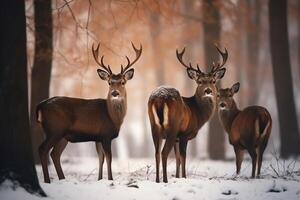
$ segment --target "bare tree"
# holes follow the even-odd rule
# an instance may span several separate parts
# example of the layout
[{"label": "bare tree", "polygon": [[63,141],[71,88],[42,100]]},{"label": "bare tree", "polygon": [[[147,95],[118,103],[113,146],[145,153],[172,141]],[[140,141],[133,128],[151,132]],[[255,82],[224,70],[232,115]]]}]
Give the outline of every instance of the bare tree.
[{"label": "bare tree", "polygon": [[[187,17],[185,19],[185,25],[183,29],[183,35],[182,33],[183,41],[183,46],[187,46],[190,50],[185,52],[185,59],[188,60],[192,60],[193,54],[193,44],[196,44],[190,40],[190,34],[192,25],[191,21],[192,20]],[[184,15],[190,14],[194,14],[194,1],[184,1],[183,4],[183,9]],[[197,150],[197,138],[193,139],[195,140],[191,140],[189,146],[190,154],[192,157],[196,157],[198,153]],[[193,87],[192,84],[194,84],[189,77],[185,75],[184,78],[185,80],[184,85],[185,83],[184,88],[186,92],[191,92],[193,91]]]},{"label": "bare tree", "polygon": [[0,133],[0,154],[1,158],[0,173],[0,185],[4,180],[8,179],[12,180],[15,185],[17,182],[29,192],[33,193],[37,193],[42,196],[46,196],[39,184],[34,164],[30,136],[29,124],[28,101],[27,70],[26,40],[25,1],[15,0],[6,0],[1,2],[1,25],[6,28],[1,31],[2,47],[5,51],[1,51],[0,86],[0,93],[3,98],[0,99],[0,106],[2,114],[0,121],[1,132]]},{"label": "bare tree", "polygon": [[52,43],[52,17],[51,0],[34,0],[34,9],[35,31],[35,47],[34,62],[31,74],[31,93],[30,116],[30,121],[31,135],[33,148],[34,158],[36,163],[40,163],[38,152],[38,146],[42,143],[43,139],[43,135],[42,131],[40,127],[36,122],[35,115],[35,108],[38,103],[43,100],[48,98],[49,96],[50,79],[51,75],[53,46]]},{"label": "bare tree", "polygon": [[270,34],[270,39],[271,53],[275,90],[276,94],[277,106],[279,117],[280,134],[281,148],[281,156],[285,158],[292,155],[300,155],[300,149],[299,147],[300,143],[299,128],[297,122],[296,110],[295,105],[291,72],[291,67],[289,55],[288,30],[287,25],[287,0],[281,0],[273,1],[269,0],[269,12]]},{"label": "bare tree", "polygon": [[298,52],[298,57],[297,55],[298,59],[298,66],[299,78],[300,76],[300,55],[299,57],[300,53],[300,11],[299,13],[300,7],[300,1],[297,1],[297,7],[298,13],[297,11],[298,15],[298,18],[297,16],[298,22],[298,50],[297,48]]},{"label": "bare tree", "polygon": [[[217,58],[218,54],[213,44],[216,43],[218,44],[220,41],[220,35],[221,27],[220,20],[219,5],[220,1],[216,0],[204,0],[202,8],[203,8],[203,16],[204,38],[204,46],[205,52],[204,50],[205,60],[206,66],[211,66],[213,61]],[[216,112],[209,124],[208,147],[208,154],[211,159],[225,159],[225,137],[223,129],[220,123]],[[218,88],[220,85],[218,82]]]},{"label": "bare tree", "polygon": [[259,53],[260,41],[260,20],[261,2],[257,0],[246,0],[246,7],[244,15],[246,15],[247,24],[246,28],[247,46],[247,53],[248,57],[247,61],[247,65],[245,69],[245,74],[247,78],[245,83],[248,96],[247,100],[248,100],[247,104],[253,105],[257,103],[259,96],[259,86],[260,82],[258,81],[260,76],[259,63],[258,57]]},{"label": "bare tree", "polygon": [[161,85],[165,83],[164,76],[164,69],[162,55],[161,47],[160,43],[159,38],[161,31],[161,24],[160,19],[159,10],[157,11],[151,11],[150,16],[150,28],[152,43],[153,53],[154,51],[153,55],[155,55],[154,61],[155,63],[156,73],[157,81],[157,85]]}]

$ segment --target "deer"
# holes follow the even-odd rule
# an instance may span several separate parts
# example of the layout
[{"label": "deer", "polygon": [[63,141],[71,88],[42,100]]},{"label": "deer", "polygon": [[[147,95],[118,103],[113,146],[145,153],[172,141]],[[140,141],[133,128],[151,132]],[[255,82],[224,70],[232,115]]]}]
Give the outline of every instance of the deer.
[{"label": "deer", "polygon": [[240,86],[240,82],[236,82],[231,88],[218,89],[217,100],[218,107],[219,119],[225,130],[228,134],[229,138],[229,143],[233,146],[236,158],[236,174],[238,175],[240,172],[241,166],[243,159],[244,150],[247,150],[251,157],[252,161],[252,173],[251,177],[255,179],[256,164],[257,166],[257,176],[260,176],[261,167],[263,159],[263,154],[267,145],[270,136],[272,125],[272,119],[270,114],[267,109],[261,106],[249,106],[242,110],[239,109],[233,97],[239,90]]},{"label": "deer", "polygon": [[[196,69],[191,63],[188,66],[183,60],[183,56],[185,52],[185,48],[180,52],[176,49],[176,56],[181,65],[185,67],[188,77],[196,82],[197,86],[194,96],[186,97],[181,96],[178,90],[174,88],[166,86],[161,86],[154,90],[151,94],[148,101],[148,113],[150,121],[153,141],[155,149],[156,173],[156,182],[160,182],[159,176],[160,160],[162,160],[163,174],[163,182],[167,183],[167,162],[168,156],[172,148],[174,147],[176,162],[176,178],[180,178],[180,164],[181,168],[182,177],[186,178],[186,171],[185,167],[186,163],[186,151],[188,141],[195,137],[200,129],[212,116],[216,107],[216,92],[217,94],[216,82],[225,76],[226,68],[224,66],[228,57],[228,53],[225,47],[225,52],[221,51],[216,45],[216,47],[222,58],[222,62],[213,63],[212,69],[208,72],[202,72],[198,64]],[[162,140],[165,140],[165,144],[161,152]]]},{"label": "deer", "polygon": [[98,180],[102,179],[103,167],[104,159],[106,159],[107,165],[108,180],[113,180],[111,166],[112,157],[111,148],[111,144],[112,140],[118,137],[121,125],[126,114],[127,106],[127,98],[125,86],[128,80],[132,79],[134,74],[134,68],[131,68],[139,59],[142,53],[142,44],[138,49],[131,43],[137,57],[132,61],[126,56],[127,62],[126,66],[121,65],[121,73],[114,74],[109,65],[104,64],[104,57],[102,54],[101,61],[98,58],[100,42],[96,48],[92,44],[92,53],[95,61],[100,67],[97,71],[100,78],[108,83],[109,87],[108,93],[106,99],[88,99],[74,98],[62,96],[58,96],[47,99],[39,103],[36,107],[36,114],[37,122],[41,124],[46,136],[45,139],[39,147],[39,152],[45,183],[50,183],[47,161],[48,161],[48,152],[52,149],[50,155],[52,159],[59,179],[64,179],[65,177],[61,167],[60,157],[68,142],[74,143],[92,141],[96,142],[96,148],[99,159],[99,171]]}]

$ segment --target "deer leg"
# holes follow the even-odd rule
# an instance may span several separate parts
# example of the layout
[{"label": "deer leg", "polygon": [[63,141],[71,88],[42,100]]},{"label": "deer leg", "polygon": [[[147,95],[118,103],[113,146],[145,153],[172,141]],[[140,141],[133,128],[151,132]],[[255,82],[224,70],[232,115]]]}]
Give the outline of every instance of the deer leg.
[{"label": "deer leg", "polygon": [[109,141],[104,141],[102,142],[102,146],[104,151],[107,164],[108,180],[113,180],[111,166],[112,157],[111,148],[111,140],[107,140]]},{"label": "deer leg", "polygon": [[248,149],[248,151],[251,157],[252,161],[252,173],[251,177],[254,178],[255,178],[256,165],[257,161],[257,156],[256,149],[254,148],[252,149]]},{"label": "deer leg", "polygon": [[160,155],[162,139],[157,133],[153,133],[152,135],[155,148],[155,153],[156,169],[156,181],[158,184],[160,180],[159,180],[160,164]]},{"label": "deer leg", "polygon": [[238,175],[240,172],[241,166],[243,159],[243,150],[236,146],[234,146],[234,149],[236,157],[236,174]]},{"label": "deer leg", "polygon": [[61,167],[60,158],[62,153],[66,146],[68,142],[67,140],[63,138],[55,145],[54,145],[53,149],[50,154],[52,159],[57,173],[60,180],[63,179],[65,179],[65,177]]},{"label": "deer leg", "polygon": [[[170,152],[176,141],[176,137],[174,136],[170,136],[172,137],[167,137],[166,140],[164,147],[162,151],[162,158],[163,174],[163,182],[167,183],[168,182],[167,177],[167,159]],[[169,134],[171,134],[170,131]]]},{"label": "deer leg", "polygon": [[99,169],[98,180],[101,180],[103,175],[103,170],[104,156],[104,152],[101,142],[96,142],[96,148],[99,159]]},{"label": "deer leg", "polygon": [[257,176],[259,176],[261,171],[262,162],[263,158],[263,154],[267,145],[267,143],[263,142],[258,148],[258,163]]},{"label": "deer leg", "polygon": [[176,178],[179,178],[180,176],[180,162],[181,164],[180,159],[179,145],[179,141],[176,141],[175,146],[174,144],[174,149],[176,160]]},{"label": "deer leg", "polygon": [[39,147],[39,154],[42,166],[43,173],[44,177],[44,182],[46,183],[50,183],[50,179],[48,169],[48,154],[50,150],[55,144],[58,140],[59,139],[51,138],[46,138],[46,139]]},{"label": "deer leg", "polygon": [[185,178],[186,178],[186,153],[187,145],[188,141],[185,139],[181,139],[179,142],[179,146],[180,156],[182,167],[181,165],[182,169],[182,177]]}]

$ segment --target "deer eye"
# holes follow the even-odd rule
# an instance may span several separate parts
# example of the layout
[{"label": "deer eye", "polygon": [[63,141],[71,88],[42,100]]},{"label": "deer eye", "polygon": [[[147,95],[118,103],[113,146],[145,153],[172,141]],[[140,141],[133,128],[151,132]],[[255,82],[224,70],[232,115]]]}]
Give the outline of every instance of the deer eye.
[{"label": "deer eye", "polygon": [[124,85],[125,85],[125,81],[121,81],[121,84]]},{"label": "deer eye", "polygon": [[216,82],[216,80],[213,80],[212,83],[215,84]]}]

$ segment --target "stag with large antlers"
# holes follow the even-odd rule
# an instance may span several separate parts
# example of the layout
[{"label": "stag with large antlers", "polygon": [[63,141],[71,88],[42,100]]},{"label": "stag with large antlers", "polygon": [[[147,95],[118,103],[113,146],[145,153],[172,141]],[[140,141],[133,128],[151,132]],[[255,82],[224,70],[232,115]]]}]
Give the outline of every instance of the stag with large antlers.
[{"label": "stag with large antlers", "polygon": [[[196,82],[197,86],[195,94],[191,97],[182,97],[178,91],[174,88],[166,87],[160,87],[153,91],[148,102],[148,112],[150,120],[153,140],[155,148],[156,168],[156,182],[160,181],[159,176],[160,158],[160,154],[162,155],[163,177],[163,181],[167,183],[167,161],[168,155],[172,148],[174,147],[176,158],[176,177],[179,177],[180,165],[182,170],[182,177],[186,178],[186,168],[185,170],[187,142],[196,136],[199,130],[210,118],[213,114],[216,106],[216,82],[224,76],[226,70],[223,66],[225,65],[228,55],[227,50],[224,52],[217,48],[222,57],[222,62],[214,63],[210,71],[206,73],[201,71],[199,64],[195,69],[191,63],[187,64],[183,61],[184,48],[180,54],[176,49],[176,54],[179,61],[186,69],[189,77]],[[161,153],[161,144],[163,139],[165,139],[165,144]]]},{"label": "stag with large antlers", "polygon": [[99,156],[99,174],[98,179],[102,179],[103,164],[105,158],[107,163],[108,179],[112,181],[111,161],[112,157],[111,152],[111,142],[114,138],[118,137],[119,131],[126,113],[127,101],[125,85],[128,80],[132,79],[134,73],[134,69],[130,67],[140,58],[142,51],[142,45],[139,50],[132,44],[134,50],[136,54],[135,60],[132,63],[126,55],[127,63],[125,68],[121,64],[121,72],[117,74],[113,73],[109,65],[104,65],[104,56],[102,56],[100,61],[98,60],[99,46],[95,49],[93,45],[92,50],[94,59],[101,68],[97,70],[99,77],[103,80],[108,82],[109,86],[109,91],[106,99],[83,99],[67,97],[55,97],[45,100],[38,104],[36,108],[37,122],[41,124],[46,135],[46,140],[39,146],[39,151],[45,182],[50,183],[48,168],[47,164],[49,152],[52,148],[51,157],[60,180],[65,178],[60,163],[60,157],[68,142],[76,142],[95,141],[97,152]]}]

